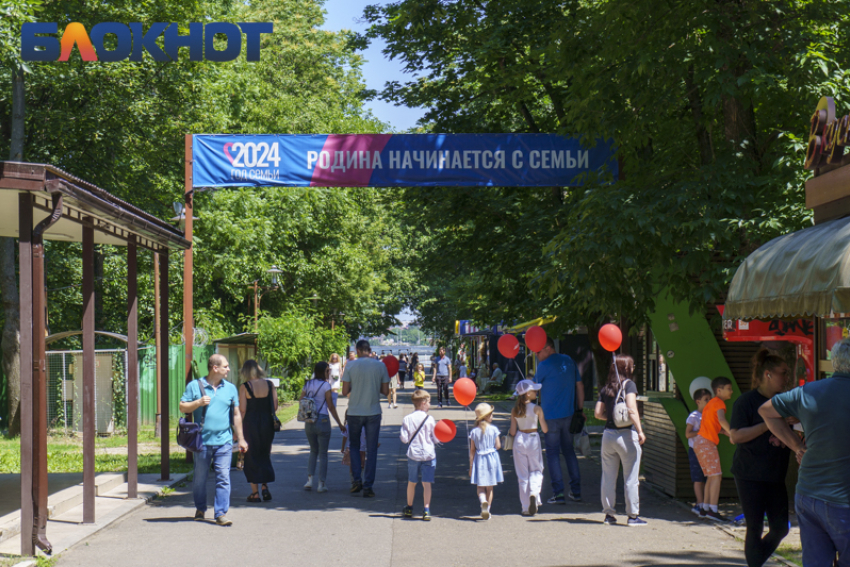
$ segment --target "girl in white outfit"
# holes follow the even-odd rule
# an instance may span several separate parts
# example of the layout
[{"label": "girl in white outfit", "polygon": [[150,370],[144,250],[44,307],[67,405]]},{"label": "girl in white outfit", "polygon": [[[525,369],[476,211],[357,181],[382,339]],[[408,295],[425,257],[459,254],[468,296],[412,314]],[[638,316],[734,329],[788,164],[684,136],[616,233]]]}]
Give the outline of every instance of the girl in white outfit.
[{"label": "girl in white outfit", "polygon": [[513,455],[516,474],[518,478],[522,516],[532,516],[536,514],[539,506],[543,477],[543,461],[540,437],[538,433],[538,422],[544,434],[549,432],[542,408],[533,402],[537,397],[537,392],[543,386],[528,380],[521,380],[516,387],[517,401],[511,413],[510,435],[515,437],[513,444]]}]

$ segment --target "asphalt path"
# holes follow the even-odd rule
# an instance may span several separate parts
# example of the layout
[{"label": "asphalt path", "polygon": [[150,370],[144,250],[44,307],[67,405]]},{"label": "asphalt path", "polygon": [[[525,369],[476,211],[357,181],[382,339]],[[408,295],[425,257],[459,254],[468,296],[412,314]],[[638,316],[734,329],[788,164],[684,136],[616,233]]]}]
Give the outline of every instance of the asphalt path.
[{"label": "asphalt path", "polygon": [[[374,499],[366,499],[349,494],[349,470],[341,462],[341,433],[335,428],[332,434],[327,494],[303,491],[309,450],[301,424],[293,420],[277,434],[272,456],[278,478],[270,487],[274,500],[259,505],[245,502],[251,490],[240,471],[232,470],[233,489],[229,517],[234,523],[231,527],[218,527],[212,520],[212,482],[208,482],[210,508],[207,522],[193,522],[192,483],[130,514],[59,556],[58,566],[70,566],[279,565],[412,566],[454,565],[533,566],[745,565],[741,543],[667,499],[647,490],[641,489],[641,514],[650,524],[635,529],[625,526],[621,476],[618,502],[620,525],[604,526],[599,497],[600,469],[597,458],[579,458],[582,474],[583,502],[542,506],[537,517],[522,517],[511,453],[501,452],[506,482],[496,488],[491,520],[482,521],[475,489],[467,479],[466,418],[472,428],[472,413],[456,406],[431,409],[435,419],[451,418],[459,426],[456,439],[438,449],[431,522],[401,519],[407,485],[406,448],[398,438],[401,419],[412,411],[409,386],[400,396],[398,409],[384,409]],[[498,410],[493,423],[504,433],[508,425],[509,413]],[[413,510],[418,517],[422,512],[421,487]],[[543,501],[552,494],[546,473]],[[340,399],[341,413],[347,401]]]}]

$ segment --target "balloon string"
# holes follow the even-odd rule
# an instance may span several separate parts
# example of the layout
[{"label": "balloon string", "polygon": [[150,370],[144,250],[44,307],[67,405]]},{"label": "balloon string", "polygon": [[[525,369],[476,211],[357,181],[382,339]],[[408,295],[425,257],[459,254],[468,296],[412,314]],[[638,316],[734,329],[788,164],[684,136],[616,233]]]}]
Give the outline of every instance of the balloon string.
[{"label": "balloon string", "polygon": [[525,377],[515,358],[513,360],[523,380],[525,379]]}]

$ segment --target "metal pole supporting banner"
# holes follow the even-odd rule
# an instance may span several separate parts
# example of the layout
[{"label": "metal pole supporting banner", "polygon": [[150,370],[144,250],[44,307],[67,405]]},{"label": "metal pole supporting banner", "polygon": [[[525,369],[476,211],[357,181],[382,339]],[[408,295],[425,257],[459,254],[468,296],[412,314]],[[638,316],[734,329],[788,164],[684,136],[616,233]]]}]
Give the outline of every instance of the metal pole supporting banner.
[{"label": "metal pole supporting banner", "polygon": [[20,280],[19,284],[20,330],[20,382],[21,390],[20,407],[21,429],[20,447],[21,463],[21,555],[33,555],[35,551],[34,538],[34,513],[35,501],[33,495],[33,397],[32,392],[33,380],[32,319],[33,313],[32,258],[33,196],[28,192],[22,192],[19,196],[19,260]]},{"label": "metal pole supporting banner", "polygon": [[95,446],[96,424],[95,383],[95,301],[94,278],[94,229],[91,217],[85,217],[82,229],[82,280],[83,308],[82,335],[83,357],[83,390],[82,394],[83,434],[83,524],[95,523]]},{"label": "metal pole supporting banner", "polygon": [[161,332],[161,314],[160,287],[159,254],[155,252],[153,255],[154,273],[153,271],[154,303],[154,333],[156,357],[156,405],[155,428],[155,437],[161,437],[162,433],[161,426],[161,399],[162,354],[163,346]]},{"label": "metal pole supporting banner", "polygon": [[130,236],[127,248],[128,279],[127,356],[127,397],[126,408],[128,439],[128,498],[137,498],[138,476],[138,403],[139,381],[138,350],[138,310],[137,251],[136,236]]},{"label": "metal pole supporting banner", "polygon": [[[183,331],[184,339],[185,383],[188,384],[193,378],[192,366],[193,360],[194,327],[193,306],[193,250],[191,246],[184,251],[183,289]],[[192,156],[192,135],[188,133],[185,137],[185,175],[184,198],[184,217],[185,221],[184,236],[191,245],[193,238],[193,200],[192,169],[193,165]],[[193,453],[186,451],[186,462],[193,462]]]}]

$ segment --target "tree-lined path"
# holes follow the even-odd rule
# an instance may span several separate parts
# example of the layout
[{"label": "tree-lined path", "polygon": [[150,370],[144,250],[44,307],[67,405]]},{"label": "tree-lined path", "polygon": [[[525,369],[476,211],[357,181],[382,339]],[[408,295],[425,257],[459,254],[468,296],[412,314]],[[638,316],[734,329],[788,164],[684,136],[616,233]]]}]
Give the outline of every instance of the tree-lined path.
[{"label": "tree-lined path", "polygon": [[[459,430],[456,439],[439,450],[431,523],[401,519],[407,479],[406,448],[397,438],[401,420],[411,410],[409,389],[401,393],[399,409],[384,411],[374,500],[348,494],[349,472],[341,463],[339,430],[333,432],[326,495],[302,491],[305,480],[308,450],[302,424],[292,420],[277,437],[273,455],[278,480],[270,486],[275,500],[262,504],[247,504],[248,487],[241,472],[233,470],[232,527],[222,528],[211,522],[195,523],[190,484],[132,514],[61,555],[58,565],[67,566],[251,565],[308,564],[359,566],[474,565],[577,565],[592,566],[641,565],[745,565],[741,544],[673,503],[646,490],[641,493],[641,516],[650,521],[646,528],[604,527],[599,502],[599,466],[596,460],[581,457],[584,502],[557,506],[544,505],[536,518],[520,517],[516,478],[510,453],[501,452],[506,481],[496,489],[493,518],[481,521],[474,488],[469,484],[462,408],[453,407],[431,411],[436,419],[449,418],[456,421]],[[507,426],[508,414],[499,410],[494,421],[504,433]],[[547,477],[544,486],[543,500],[551,495]],[[421,497],[419,493],[414,514],[421,515]],[[347,401],[340,399],[343,412]]]}]

